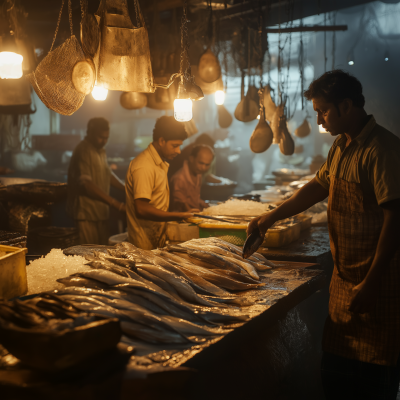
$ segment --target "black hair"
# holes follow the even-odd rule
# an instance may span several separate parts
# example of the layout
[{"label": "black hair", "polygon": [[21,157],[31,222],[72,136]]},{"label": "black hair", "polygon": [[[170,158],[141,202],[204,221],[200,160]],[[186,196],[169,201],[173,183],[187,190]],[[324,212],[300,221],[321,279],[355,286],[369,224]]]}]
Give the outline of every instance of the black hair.
[{"label": "black hair", "polygon": [[354,106],[363,108],[365,103],[365,99],[362,92],[362,85],[359,80],[345,71],[337,69],[325,73],[317,79],[312,82],[307,90],[303,94],[307,100],[311,100],[314,98],[322,98],[326,101],[335,105],[340,115],[340,113],[338,105],[345,99],[352,99]]},{"label": "black hair", "polygon": [[110,122],[106,119],[101,117],[96,117],[98,118],[93,118],[89,120],[87,127],[87,133],[90,134],[97,134],[101,132],[108,131],[110,130],[109,123]]},{"label": "black hair", "polygon": [[197,137],[195,141],[195,144],[202,145],[206,145],[212,148],[214,147],[215,143],[214,139],[208,134],[207,133],[203,133]]},{"label": "black hair", "polygon": [[157,142],[159,138],[163,138],[167,141],[174,140],[185,140],[188,136],[184,124],[175,120],[173,116],[162,116],[156,120],[156,123],[153,132],[153,141]]},{"label": "black hair", "polygon": [[202,145],[198,145],[194,146],[190,154],[191,157],[192,155],[195,159],[196,158],[201,150],[206,149],[210,151],[213,156],[214,156],[214,151],[211,147],[207,145],[201,144]]}]

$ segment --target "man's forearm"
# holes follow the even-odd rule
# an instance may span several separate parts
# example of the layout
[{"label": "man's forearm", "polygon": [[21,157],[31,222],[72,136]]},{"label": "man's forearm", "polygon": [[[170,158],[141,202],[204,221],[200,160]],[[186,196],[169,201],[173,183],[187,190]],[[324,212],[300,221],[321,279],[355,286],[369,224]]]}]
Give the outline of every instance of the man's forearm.
[{"label": "man's forearm", "polygon": [[176,212],[167,212],[156,208],[145,201],[135,200],[134,204],[136,212],[139,216],[141,218],[148,220],[160,222],[169,221],[178,221],[183,219],[182,213]]},{"label": "man's forearm", "polygon": [[102,201],[104,203],[114,207],[117,208],[122,204],[110,196],[91,181],[86,181],[83,185],[88,196],[96,200]]},{"label": "man's forearm", "polygon": [[299,190],[291,197],[274,210],[270,212],[271,217],[276,221],[288,218],[298,214],[306,210],[315,204],[319,202],[324,200],[330,193],[318,183],[315,178],[308,183]]},{"label": "man's forearm", "polygon": [[111,171],[110,184],[114,187],[122,191],[125,191],[125,186],[123,182],[117,177],[113,171]]}]

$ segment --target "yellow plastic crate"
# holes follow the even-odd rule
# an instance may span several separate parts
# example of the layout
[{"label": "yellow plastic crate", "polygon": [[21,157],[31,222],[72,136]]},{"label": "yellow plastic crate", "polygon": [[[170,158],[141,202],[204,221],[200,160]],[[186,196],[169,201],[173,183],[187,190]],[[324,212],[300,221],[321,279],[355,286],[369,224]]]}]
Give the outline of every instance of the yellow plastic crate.
[{"label": "yellow plastic crate", "polygon": [[8,299],[20,296],[26,293],[28,289],[27,284],[26,264],[25,255],[27,253],[27,249],[0,245],[0,298]]},{"label": "yellow plastic crate", "polygon": [[294,224],[278,226],[269,229],[262,245],[262,247],[280,247],[285,246],[289,244],[298,239],[299,239],[301,231],[301,222],[295,222]]},{"label": "yellow plastic crate", "polygon": [[300,214],[295,217],[300,221],[301,225],[301,231],[311,228],[312,224],[312,217],[304,214]]}]

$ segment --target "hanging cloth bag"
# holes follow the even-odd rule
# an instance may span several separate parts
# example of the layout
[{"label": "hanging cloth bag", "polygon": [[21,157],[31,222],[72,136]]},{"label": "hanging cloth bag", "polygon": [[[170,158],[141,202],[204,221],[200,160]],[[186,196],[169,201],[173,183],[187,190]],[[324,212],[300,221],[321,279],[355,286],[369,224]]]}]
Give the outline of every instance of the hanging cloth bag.
[{"label": "hanging cloth bag", "polygon": [[153,93],[155,89],[151,64],[148,34],[143,17],[141,13],[138,0],[134,0],[137,27],[134,27],[128,13],[127,0],[101,0],[100,6],[96,14],[96,18],[99,23],[101,35],[99,50],[94,60],[97,72],[97,86],[101,86],[109,90],[115,90],[129,92]]},{"label": "hanging cloth bag", "polygon": [[62,4],[55,34],[51,48],[46,57],[40,62],[35,71],[28,75],[28,77],[36,93],[43,103],[50,109],[62,115],[71,115],[81,107],[85,98],[85,94],[78,92],[75,88],[72,81],[72,70],[77,62],[85,60],[85,56],[77,39],[73,34],[71,0],[68,0],[69,18],[70,23],[71,37],[53,51],[52,51],[58,31],[65,0],[62,0]]}]

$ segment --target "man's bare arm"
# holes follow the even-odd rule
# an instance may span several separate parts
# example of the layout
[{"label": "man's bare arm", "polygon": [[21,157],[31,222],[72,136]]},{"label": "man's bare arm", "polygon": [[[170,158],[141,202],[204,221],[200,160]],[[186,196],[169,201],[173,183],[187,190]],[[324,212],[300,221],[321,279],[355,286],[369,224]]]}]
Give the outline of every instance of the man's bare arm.
[{"label": "man's bare arm", "polygon": [[291,217],[300,213],[306,210],[315,204],[325,199],[329,195],[329,191],[327,190],[314,178],[308,183],[300,189],[291,197],[274,210],[253,219],[248,226],[247,233],[249,236],[253,230],[257,228],[260,230],[260,234],[264,236],[267,230],[277,221]]},{"label": "man's bare arm", "polygon": [[87,196],[100,201],[113,207],[125,213],[126,209],[125,204],[118,201],[110,196],[95,184],[91,180],[87,178],[82,178],[80,181],[81,186],[83,187],[85,192]]},{"label": "man's bare arm", "polygon": [[111,170],[110,184],[114,187],[122,191],[125,191],[125,186],[124,182],[120,180],[116,174],[112,171]]},{"label": "man's bare arm", "polygon": [[168,212],[160,210],[149,204],[150,200],[142,198],[144,199],[138,199],[134,200],[134,204],[136,212],[138,216],[144,219],[155,221],[177,221],[189,218],[192,216],[192,213],[186,212]]},{"label": "man's bare arm", "polygon": [[383,226],[381,231],[375,256],[371,267],[363,281],[353,289],[352,298],[349,306],[349,310],[358,313],[364,313],[370,310],[376,300],[382,277],[388,269],[392,258],[400,246],[400,237],[398,234],[398,227],[400,223],[400,200],[394,200],[382,205],[384,218]]}]

